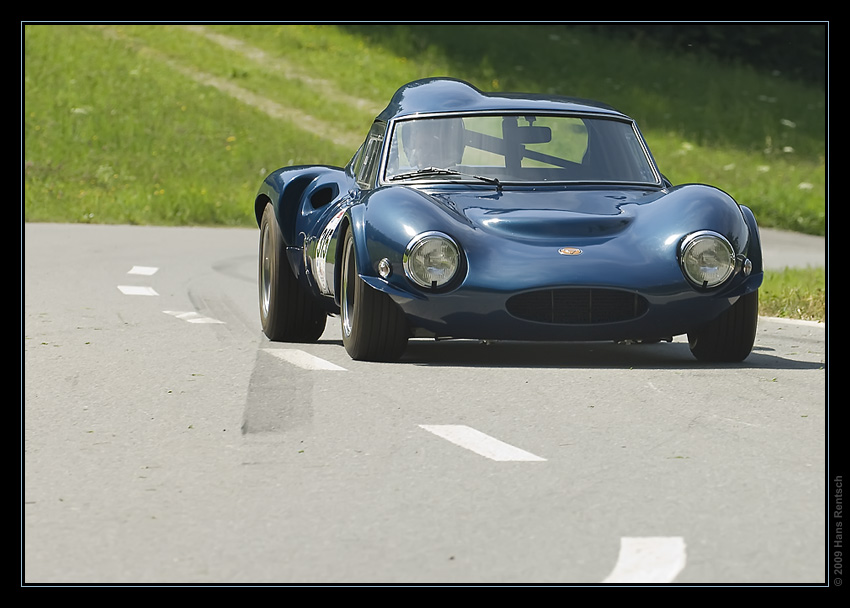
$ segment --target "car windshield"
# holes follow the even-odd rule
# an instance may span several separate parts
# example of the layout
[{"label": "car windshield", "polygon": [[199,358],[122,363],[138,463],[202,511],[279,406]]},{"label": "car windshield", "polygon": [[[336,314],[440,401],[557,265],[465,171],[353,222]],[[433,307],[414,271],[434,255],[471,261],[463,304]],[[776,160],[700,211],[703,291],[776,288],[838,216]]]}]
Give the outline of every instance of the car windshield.
[{"label": "car windshield", "polygon": [[385,167],[384,179],[389,182],[420,181],[496,180],[500,183],[549,182],[621,183],[658,185],[659,179],[632,123],[608,118],[558,115],[487,115],[420,118],[398,121],[393,130]]}]

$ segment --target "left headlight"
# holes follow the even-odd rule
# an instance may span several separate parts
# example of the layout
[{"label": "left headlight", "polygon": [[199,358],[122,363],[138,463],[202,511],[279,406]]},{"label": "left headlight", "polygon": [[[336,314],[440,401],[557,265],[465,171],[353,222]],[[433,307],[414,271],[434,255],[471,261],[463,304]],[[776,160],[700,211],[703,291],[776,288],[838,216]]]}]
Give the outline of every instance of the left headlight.
[{"label": "left headlight", "polygon": [[443,233],[435,232],[427,232],[414,237],[407,246],[403,259],[404,270],[407,277],[419,286],[434,289],[447,285],[455,276],[460,266],[460,249],[453,239]]},{"label": "left headlight", "polygon": [[711,231],[700,231],[688,235],[682,242],[680,248],[680,263],[685,276],[696,286],[707,289],[717,287],[726,281],[734,272],[736,260],[734,251],[728,240],[718,233]]}]

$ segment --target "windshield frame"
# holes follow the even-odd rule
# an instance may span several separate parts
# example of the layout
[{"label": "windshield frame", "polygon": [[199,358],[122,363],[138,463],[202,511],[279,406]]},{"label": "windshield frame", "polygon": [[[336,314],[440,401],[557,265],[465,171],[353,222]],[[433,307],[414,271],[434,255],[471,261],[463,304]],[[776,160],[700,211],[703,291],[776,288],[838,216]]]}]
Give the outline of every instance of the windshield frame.
[{"label": "windshield frame", "polygon": [[[601,185],[663,187],[664,180],[635,121],[625,116],[613,116],[609,114],[589,112],[552,111],[530,108],[526,110],[503,110],[463,112],[421,113],[397,117],[390,121],[386,133],[380,166],[377,173],[378,185],[402,185],[411,186],[456,183],[486,185],[487,181],[501,185],[520,186],[560,185]],[[442,167],[433,165],[428,168],[441,171],[424,171],[417,175],[416,171],[396,169],[394,174],[388,174],[392,156],[398,154],[397,139],[403,126],[418,121],[446,118],[507,117],[528,117],[559,118],[615,122],[630,128],[637,146],[632,152],[643,168],[653,178],[644,180],[592,179],[520,179],[488,174],[487,167],[474,166],[454,167]],[[403,180],[397,174],[409,173]]]}]

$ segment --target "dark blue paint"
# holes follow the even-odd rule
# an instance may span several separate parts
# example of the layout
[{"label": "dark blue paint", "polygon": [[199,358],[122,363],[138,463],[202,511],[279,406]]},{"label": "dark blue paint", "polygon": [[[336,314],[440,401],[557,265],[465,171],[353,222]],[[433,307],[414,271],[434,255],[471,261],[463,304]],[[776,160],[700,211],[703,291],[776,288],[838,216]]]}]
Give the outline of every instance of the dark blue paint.
[{"label": "dark blue paint", "polygon": [[[719,189],[699,184],[649,187],[558,185],[492,187],[486,184],[424,185],[416,187],[374,184],[364,189],[356,184],[351,163],[346,168],[318,166],[282,168],[266,178],[257,196],[258,215],[267,201],[273,203],[296,276],[330,314],[338,311],[339,240],[345,230],[353,230],[363,280],[374,288],[388,293],[404,312],[411,326],[437,336],[524,340],[602,340],[659,338],[687,333],[721,314],[739,297],[758,288],[762,280],[760,240],[753,214]],[[633,321],[596,325],[559,325],[522,321],[507,313],[504,302],[514,294],[546,287],[606,287],[641,294],[649,303],[648,312]],[[608,106],[580,100],[523,95],[483,94],[467,84],[451,80],[427,80],[403,86],[376,120],[390,127],[396,118],[424,112],[519,109],[620,114]],[[753,261],[753,273],[746,278],[740,271],[720,289],[706,294],[690,286],[679,268],[677,249],[683,236],[698,230],[712,230],[727,236],[737,253]],[[447,290],[432,294],[409,282],[402,271],[402,255],[407,244],[415,234],[432,230],[444,231],[461,245],[466,266],[465,276]],[[333,230],[325,258],[317,257],[322,250],[322,231],[342,208],[346,215]],[[329,281],[328,294],[320,291],[314,267],[322,263]],[[377,275],[377,261],[387,257],[395,270],[387,280]],[[581,248],[581,255],[563,256],[557,251],[563,247]]]}]

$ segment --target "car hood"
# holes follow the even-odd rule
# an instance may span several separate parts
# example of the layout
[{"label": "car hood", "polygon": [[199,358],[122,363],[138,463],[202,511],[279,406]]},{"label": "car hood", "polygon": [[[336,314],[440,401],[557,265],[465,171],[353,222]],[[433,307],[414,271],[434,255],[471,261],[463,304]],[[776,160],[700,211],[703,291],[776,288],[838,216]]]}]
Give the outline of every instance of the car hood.
[{"label": "car hood", "polygon": [[[520,188],[506,187],[501,191],[476,187],[385,188],[372,192],[363,205],[352,206],[350,224],[364,246],[359,251],[361,268],[374,269],[373,261],[387,257],[393,265],[403,265],[403,252],[413,236],[430,231],[443,231],[456,240],[464,252],[469,272],[463,286],[468,289],[518,291],[551,285],[607,285],[633,290],[653,290],[666,293],[679,288],[685,282],[677,258],[677,245],[686,234],[699,230],[711,230],[727,236],[736,253],[745,253],[749,242],[747,225],[736,202],[720,190],[693,183],[665,189],[641,188],[558,187]],[[392,274],[390,280],[398,295],[411,292],[401,272]]]},{"label": "car hood", "polygon": [[635,219],[637,206],[652,202],[662,195],[664,191],[639,189],[631,190],[535,190],[507,191],[485,194],[471,191],[446,193],[434,192],[428,193],[434,202],[446,208],[474,227],[497,236],[525,241],[573,238],[611,237],[628,228]]}]

